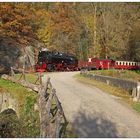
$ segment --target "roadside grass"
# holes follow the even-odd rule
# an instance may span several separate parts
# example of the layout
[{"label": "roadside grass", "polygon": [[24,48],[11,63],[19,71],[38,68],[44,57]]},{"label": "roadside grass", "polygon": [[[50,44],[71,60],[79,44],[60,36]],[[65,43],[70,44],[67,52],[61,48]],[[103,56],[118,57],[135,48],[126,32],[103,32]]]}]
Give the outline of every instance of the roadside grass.
[{"label": "roadside grass", "polygon": [[[26,80],[31,83],[35,84],[36,81],[38,77],[38,74],[40,73],[29,73],[31,74],[26,74],[25,77]],[[21,76],[21,74],[15,74],[15,78],[18,80]],[[42,77],[48,73],[44,72],[42,73],[41,74]],[[36,84],[39,84],[39,80],[38,82]],[[50,73],[48,74],[53,74],[51,73]],[[23,78],[22,76],[21,80]]]},{"label": "roadside grass", "polygon": [[24,137],[24,138],[28,137],[32,138],[33,137],[39,137],[40,131],[39,117],[39,113],[38,112],[34,110],[34,105],[37,101],[37,93],[30,91],[22,86],[0,78],[0,91],[1,93],[4,92],[10,93],[11,97],[15,99],[18,105],[18,109],[17,111],[19,115],[20,125],[21,131],[20,135],[17,136],[20,137]]},{"label": "roadside grass", "polygon": [[140,82],[140,70],[135,71],[127,70],[117,70],[114,69],[110,70],[97,70],[91,71],[88,73],[101,75],[105,76],[109,76],[113,77],[120,78],[128,80],[136,81]]},{"label": "roadside grass", "polygon": [[135,72],[140,75],[140,70],[136,70]]},{"label": "roadside grass", "polygon": [[[26,74],[25,77],[26,80],[31,83],[35,83],[37,79],[38,76],[37,73],[32,73],[34,74]],[[15,78],[18,80],[21,76],[21,74],[15,74]],[[22,78],[23,78],[23,77],[22,76]]]},{"label": "roadside grass", "polygon": [[95,86],[100,89],[107,93],[108,93],[115,96],[120,97],[120,99],[124,101],[128,104],[135,110],[140,113],[140,103],[137,103],[133,102],[132,97],[131,98],[130,93],[125,90],[122,89],[117,87],[108,85],[105,83],[98,81],[97,81],[93,79],[91,79],[81,75],[82,74],[76,74],[74,77],[79,81],[85,84],[92,85],[90,86]]},{"label": "roadside grass", "polygon": [[133,103],[132,105],[133,109],[140,113],[140,103]]},{"label": "roadside grass", "polygon": [[[11,93],[10,94],[12,98],[16,99],[18,106],[18,112],[20,119],[20,126],[16,126],[19,128],[20,128],[20,134],[18,133],[16,133],[17,137],[32,138],[39,138],[40,132],[39,114],[37,110],[36,112],[34,109],[34,105],[37,101],[37,96],[38,96],[36,92],[28,90],[29,89],[25,88],[19,84],[16,84],[6,80],[0,78],[0,93],[5,92]],[[64,136],[62,137],[67,138],[77,138],[77,136],[74,129],[70,123],[69,122],[66,128],[66,132]],[[26,74],[26,78],[28,82],[35,83],[35,82],[37,78],[37,74]],[[14,78],[19,79],[21,75],[22,74],[16,74]],[[52,103],[53,104],[52,109],[57,105],[53,102]],[[42,75],[43,75],[47,73],[43,73]]]}]

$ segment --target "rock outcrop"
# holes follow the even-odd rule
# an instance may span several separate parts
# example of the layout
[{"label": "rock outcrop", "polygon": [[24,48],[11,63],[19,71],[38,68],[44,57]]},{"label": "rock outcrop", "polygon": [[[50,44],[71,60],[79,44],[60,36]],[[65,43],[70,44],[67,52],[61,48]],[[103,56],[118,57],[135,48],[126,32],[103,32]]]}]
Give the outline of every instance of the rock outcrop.
[{"label": "rock outcrop", "polygon": [[21,43],[16,42],[16,40],[12,38],[1,38],[0,41],[0,74],[9,73],[10,69],[10,67],[22,68],[24,67],[28,69],[29,68],[34,66],[35,64],[35,49],[38,50],[44,45],[42,44],[36,40],[30,43],[32,44],[25,45],[19,44]]}]

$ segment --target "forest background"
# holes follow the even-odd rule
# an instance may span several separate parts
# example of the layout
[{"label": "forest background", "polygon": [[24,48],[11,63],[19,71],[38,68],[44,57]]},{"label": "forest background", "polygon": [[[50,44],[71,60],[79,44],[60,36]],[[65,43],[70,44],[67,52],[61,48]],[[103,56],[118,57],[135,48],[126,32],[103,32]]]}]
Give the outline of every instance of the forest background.
[{"label": "forest background", "polygon": [[80,59],[87,59],[87,57],[109,58],[123,60],[140,61],[140,3],[129,3],[125,2],[117,3],[103,3],[99,2],[95,3],[89,2],[91,3],[75,3],[77,2],[69,3],[33,3],[35,2],[27,3],[0,3],[0,39],[7,38],[7,40],[11,39],[18,43],[19,47],[23,47],[29,44],[35,40],[42,42],[47,49],[51,50],[60,51],[76,55]]}]

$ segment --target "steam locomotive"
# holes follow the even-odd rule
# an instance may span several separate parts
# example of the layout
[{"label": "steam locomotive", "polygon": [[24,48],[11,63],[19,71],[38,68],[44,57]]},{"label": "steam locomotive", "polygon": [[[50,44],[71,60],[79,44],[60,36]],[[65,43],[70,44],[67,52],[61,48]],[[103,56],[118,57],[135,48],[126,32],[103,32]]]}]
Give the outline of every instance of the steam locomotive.
[{"label": "steam locomotive", "polygon": [[117,61],[110,59],[104,59],[92,58],[88,58],[88,60],[79,60],[73,55],[67,54],[62,52],[46,51],[40,51],[38,57],[38,61],[35,67],[37,72],[41,72],[48,71],[50,72],[55,71],[75,71],[83,69],[93,70],[96,69],[98,70],[103,69],[119,69],[136,70],[140,70],[140,62],[126,61]]},{"label": "steam locomotive", "polygon": [[35,67],[37,72],[50,71],[48,72],[57,71],[73,71],[78,70],[78,60],[75,56],[61,52],[49,51],[40,51],[38,57],[38,61]]}]

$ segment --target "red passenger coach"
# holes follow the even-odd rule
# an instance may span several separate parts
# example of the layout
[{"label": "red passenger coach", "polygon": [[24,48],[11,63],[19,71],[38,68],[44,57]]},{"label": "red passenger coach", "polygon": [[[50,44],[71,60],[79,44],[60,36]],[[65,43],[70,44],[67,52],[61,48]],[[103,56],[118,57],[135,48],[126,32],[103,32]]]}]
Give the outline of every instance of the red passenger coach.
[{"label": "red passenger coach", "polygon": [[98,69],[96,70],[101,69],[120,69],[135,70],[140,70],[140,62],[124,61],[115,61],[111,59],[104,59],[92,58],[88,58],[88,60],[86,61],[79,61],[78,65],[79,69],[87,69],[89,70]]},{"label": "red passenger coach", "polygon": [[88,61],[79,61],[78,66],[80,69],[87,68],[88,70],[99,69],[107,69],[114,68],[115,64],[115,61],[110,59],[104,59],[92,58],[88,58]]},{"label": "red passenger coach", "polygon": [[92,58],[92,60],[91,60],[93,65],[97,68],[95,69],[107,69],[114,68],[115,62],[114,60],[108,59],[102,59]]}]

